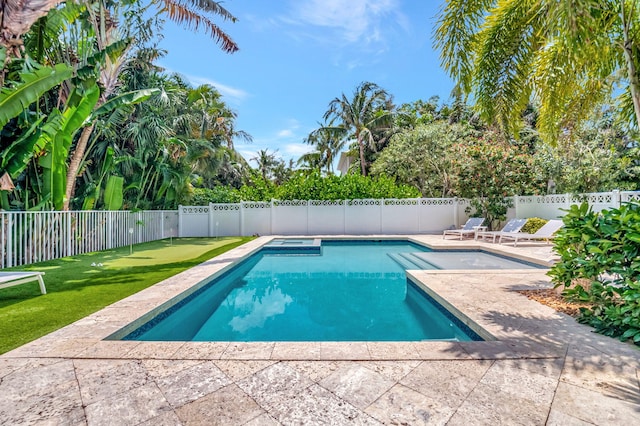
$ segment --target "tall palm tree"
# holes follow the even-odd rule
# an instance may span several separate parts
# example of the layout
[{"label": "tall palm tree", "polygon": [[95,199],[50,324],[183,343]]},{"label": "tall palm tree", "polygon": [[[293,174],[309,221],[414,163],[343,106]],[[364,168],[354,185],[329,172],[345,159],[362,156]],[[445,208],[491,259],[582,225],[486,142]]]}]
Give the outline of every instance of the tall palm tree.
[{"label": "tall palm tree", "polygon": [[359,149],[360,162],[362,175],[367,175],[367,164],[365,158],[365,145],[376,151],[376,144],[380,138],[380,131],[391,127],[393,114],[390,95],[383,89],[374,83],[368,82],[362,82],[355,90],[351,100],[344,93],[330,102],[328,110],[324,116],[325,121],[333,123],[347,131],[356,142]]},{"label": "tall palm tree", "polygon": [[630,124],[640,127],[640,3],[636,0],[486,0],[478,1],[448,0],[439,16],[434,45],[440,50],[442,64],[465,94],[473,94],[483,118],[490,122],[498,122],[507,131],[517,130],[522,112],[533,97],[540,101],[539,129],[544,139],[553,143],[561,131],[569,129],[577,122],[587,120],[591,112],[609,98],[616,87],[622,87],[623,93],[619,100],[621,110]]},{"label": "tall palm tree", "polygon": [[305,142],[314,146],[316,151],[302,157],[301,160],[308,164],[312,164],[306,156],[316,154],[317,159],[313,160],[321,170],[324,166],[327,173],[333,173],[333,162],[343,148],[346,142],[344,128],[325,125],[311,132],[305,140]]},{"label": "tall palm tree", "polygon": [[272,169],[278,162],[276,158],[275,153],[269,153],[267,149],[257,151],[256,155],[249,160],[255,161],[262,177],[266,180],[270,176]]}]

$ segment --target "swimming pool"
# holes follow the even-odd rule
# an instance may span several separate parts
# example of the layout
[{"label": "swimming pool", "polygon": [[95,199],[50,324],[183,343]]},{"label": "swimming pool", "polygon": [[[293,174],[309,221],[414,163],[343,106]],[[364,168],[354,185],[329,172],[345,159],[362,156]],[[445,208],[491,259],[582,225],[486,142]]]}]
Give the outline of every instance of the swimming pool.
[{"label": "swimming pool", "polygon": [[[127,333],[124,340],[181,341],[364,341],[483,340],[478,335],[406,278],[405,269],[420,269],[406,264],[411,253],[417,263],[424,255],[441,253],[407,241],[322,241],[320,253],[298,250],[290,245],[289,250],[282,250],[284,243],[267,246],[222,275],[213,279],[194,293],[174,302],[172,307],[158,314],[150,321]],[[437,269],[434,265],[423,259],[426,269]],[[307,248],[314,245],[306,242]]]}]

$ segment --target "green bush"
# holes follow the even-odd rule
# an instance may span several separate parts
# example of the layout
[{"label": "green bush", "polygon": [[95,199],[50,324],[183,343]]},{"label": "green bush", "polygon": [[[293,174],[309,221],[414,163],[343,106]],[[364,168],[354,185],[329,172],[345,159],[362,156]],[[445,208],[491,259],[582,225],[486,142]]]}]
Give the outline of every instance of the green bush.
[{"label": "green bush", "polygon": [[586,301],[592,304],[592,308],[582,308],[578,321],[592,325],[599,332],[606,335],[618,337],[622,340],[631,339],[636,345],[640,345],[640,203],[626,203],[618,209],[604,210],[600,213],[593,212],[587,203],[578,206],[574,204],[563,219],[565,226],[559,232],[555,240],[554,250],[559,254],[561,259],[549,272],[556,286],[565,286],[565,297]]},{"label": "green bush", "polygon": [[272,199],[285,200],[326,200],[398,198],[415,198],[420,196],[420,192],[416,188],[406,185],[398,185],[393,178],[382,175],[373,178],[354,174],[342,176],[329,175],[324,177],[318,172],[297,171],[287,182],[277,186],[271,182],[260,177],[254,177],[250,184],[244,185],[239,192],[240,199],[247,201],[268,201]]},{"label": "green bush", "polygon": [[546,220],[541,218],[533,217],[528,219],[527,220],[527,221],[523,227],[522,226],[521,232],[528,233],[534,233],[537,231],[549,221]]},{"label": "green bush", "polygon": [[188,201],[192,205],[198,205],[196,206],[206,205],[210,203],[232,203],[239,202],[240,198],[238,192],[234,188],[225,186],[219,186],[212,188],[193,188],[193,194]]}]

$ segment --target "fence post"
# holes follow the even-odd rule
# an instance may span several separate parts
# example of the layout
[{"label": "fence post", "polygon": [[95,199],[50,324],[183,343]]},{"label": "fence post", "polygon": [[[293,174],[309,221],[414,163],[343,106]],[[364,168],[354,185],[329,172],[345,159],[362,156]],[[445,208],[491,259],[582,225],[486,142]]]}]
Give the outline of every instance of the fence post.
[{"label": "fence post", "polygon": [[240,234],[241,236],[245,236],[244,231],[245,227],[244,220],[244,206],[243,201],[240,201],[240,210],[239,214],[240,222]]},{"label": "fence post", "polygon": [[161,213],[160,220],[160,239],[164,239],[164,219],[165,211],[163,210],[159,212]]},{"label": "fence post", "polygon": [[343,235],[345,235],[347,234],[346,229],[347,231],[347,200],[342,200],[343,206]]},{"label": "fence post", "polygon": [[73,252],[73,237],[72,222],[71,218],[72,212],[67,212],[66,217],[67,215],[67,245],[66,256],[70,256],[76,254],[74,253]]},{"label": "fence post", "polygon": [[417,221],[417,233],[421,233],[421,213],[420,209],[421,203],[421,198],[417,198],[416,201]]},{"label": "fence post", "polygon": [[269,234],[272,235],[274,234],[274,222],[276,218],[275,215],[275,206],[274,199],[272,199],[271,198],[269,211],[270,215],[270,225]]},{"label": "fence post", "polygon": [[212,237],[212,230],[214,230],[214,225],[215,225],[214,221],[215,219],[213,213],[213,203],[209,202],[208,207],[208,237]]},{"label": "fence post", "polygon": [[513,197],[514,207],[514,212],[515,218],[520,218],[519,211],[519,197],[518,195],[514,195]]},{"label": "fence post", "polygon": [[13,267],[13,260],[12,262],[13,254],[13,215],[8,213],[7,228],[7,260],[6,267]]},{"label": "fence post", "polygon": [[619,190],[617,189],[616,189],[612,191],[612,197],[613,207],[616,208],[620,208],[621,204],[621,194]]},{"label": "fence post", "polygon": [[458,226],[459,219],[458,204],[458,198],[456,197],[453,198],[453,203],[454,209],[453,213],[454,227],[457,228]]},{"label": "fence post", "polygon": [[107,241],[108,249],[114,248],[113,247],[113,220],[112,213],[113,212],[109,211],[107,217],[107,225],[108,223],[107,230],[108,239]]},{"label": "fence post", "polygon": [[178,208],[178,237],[182,237],[183,228],[182,224],[183,216],[183,210],[182,205],[179,205]]},{"label": "fence post", "polygon": [[310,216],[310,212],[311,200],[307,200],[306,219],[306,234],[308,237],[309,233],[309,228]]}]

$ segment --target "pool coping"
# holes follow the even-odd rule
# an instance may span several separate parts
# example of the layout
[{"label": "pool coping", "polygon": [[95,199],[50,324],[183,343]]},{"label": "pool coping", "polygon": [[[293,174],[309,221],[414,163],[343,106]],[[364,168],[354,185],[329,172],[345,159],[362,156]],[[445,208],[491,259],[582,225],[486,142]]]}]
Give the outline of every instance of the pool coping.
[{"label": "pool coping", "polygon": [[[407,277],[436,296],[438,300],[451,307],[471,324],[477,324],[496,340],[480,342],[455,342],[437,341],[415,342],[149,342],[105,340],[115,332],[147,315],[158,307],[164,305],[185,291],[195,292],[209,276],[223,274],[237,262],[250,256],[273,238],[302,238],[299,236],[270,236],[261,237],[165,280],[37,340],[7,353],[2,357],[22,357],[92,359],[100,358],[128,359],[261,360],[440,360],[555,358],[565,355],[564,345],[528,337],[520,332],[510,333],[483,317],[483,311],[472,306],[462,306],[455,300],[456,290],[447,287],[447,279],[455,278],[458,284],[468,280],[519,282],[529,286],[549,285],[544,270],[485,270],[407,271]],[[320,235],[313,238],[330,239],[404,239],[435,249],[478,249],[543,265],[550,265],[551,259],[542,255],[479,241],[444,240],[437,236],[421,235],[369,235],[363,236],[337,235],[325,236]],[[498,288],[486,294],[493,294],[492,300],[500,300],[508,290]],[[535,303],[521,296],[520,304]],[[555,315],[555,311],[544,314]]]}]

